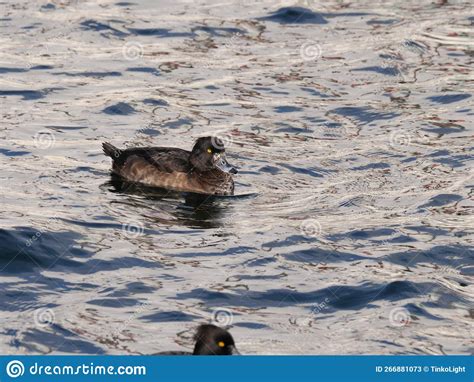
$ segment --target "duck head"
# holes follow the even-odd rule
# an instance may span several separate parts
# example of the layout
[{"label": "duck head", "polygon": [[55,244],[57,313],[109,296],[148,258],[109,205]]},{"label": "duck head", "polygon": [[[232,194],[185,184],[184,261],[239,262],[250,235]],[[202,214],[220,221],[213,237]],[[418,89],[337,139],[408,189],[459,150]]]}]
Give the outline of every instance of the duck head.
[{"label": "duck head", "polygon": [[225,154],[225,150],[223,142],[219,138],[213,137],[203,137],[198,139],[197,139],[190,155],[190,161],[194,168],[200,171],[208,171],[216,169],[227,173],[234,174],[238,172],[236,168],[230,165],[227,160]]},{"label": "duck head", "polygon": [[237,350],[232,335],[225,329],[209,324],[199,325],[194,338],[196,342],[193,355],[231,355],[240,354]]}]

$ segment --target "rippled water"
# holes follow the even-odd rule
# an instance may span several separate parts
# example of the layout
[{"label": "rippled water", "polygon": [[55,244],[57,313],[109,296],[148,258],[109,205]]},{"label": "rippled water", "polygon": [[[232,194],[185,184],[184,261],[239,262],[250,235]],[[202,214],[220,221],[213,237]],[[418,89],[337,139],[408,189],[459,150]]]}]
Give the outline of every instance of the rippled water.
[{"label": "rippled water", "polygon": [[[229,325],[242,354],[426,353],[470,353],[473,348],[473,133],[472,60],[474,41],[472,7],[466,2],[405,1],[401,2],[281,1],[201,1],[15,0],[0,2],[1,17],[0,110],[2,115],[0,249],[1,321],[0,347],[3,353],[149,353],[192,347],[191,334],[198,323],[213,320]],[[180,195],[159,194],[120,188],[109,179],[110,160],[101,153],[101,142],[107,140],[118,146],[167,145],[190,149],[195,138],[216,133],[227,141],[229,160],[241,169],[236,178],[236,197],[212,199],[201,205]]]}]

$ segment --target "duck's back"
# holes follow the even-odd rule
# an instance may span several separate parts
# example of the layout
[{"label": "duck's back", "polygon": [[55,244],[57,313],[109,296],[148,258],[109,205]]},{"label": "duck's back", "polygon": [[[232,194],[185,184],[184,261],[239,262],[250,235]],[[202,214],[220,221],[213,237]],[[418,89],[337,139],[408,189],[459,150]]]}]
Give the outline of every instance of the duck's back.
[{"label": "duck's back", "polygon": [[189,356],[194,354],[190,352],[180,351],[166,351],[162,352],[155,353],[152,355],[163,356],[173,355],[176,356],[176,355],[183,356]]},{"label": "duck's back", "polygon": [[181,172],[187,173],[191,168],[189,161],[190,152],[179,148],[157,147],[145,147],[141,148],[132,148],[121,150],[117,149],[110,155],[113,160],[113,171],[119,173],[134,163],[147,163],[155,168],[155,170],[166,173]]}]

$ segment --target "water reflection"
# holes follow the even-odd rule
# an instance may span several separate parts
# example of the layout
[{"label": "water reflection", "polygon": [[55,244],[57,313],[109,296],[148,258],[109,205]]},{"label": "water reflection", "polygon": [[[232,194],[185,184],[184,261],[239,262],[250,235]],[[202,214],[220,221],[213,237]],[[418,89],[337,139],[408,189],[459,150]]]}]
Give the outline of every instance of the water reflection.
[{"label": "water reflection", "polygon": [[[363,1],[344,5],[337,1],[281,7],[273,1],[229,2],[223,6],[206,1],[192,12],[184,2],[141,0],[132,3],[56,2],[44,6],[34,1],[6,2],[3,29],[9,61],[0,67],[3,130],[0,233],[1,341],[3,348],[21,353],[155,353],[178,344],[191,346],[192,329],[200,322],[212,321],[216,309],[227,309],[243,353],[385,353],[465,353],[470,351],[472,251],[472,148],[469,141],[472,95],[468,85],[472,72],[472,21],[462,3],[378,4]],[[235,197],[211,197],[145,188],[109,177],[110,164],[100,151],[100,142],[107,140],[130,146],[184,147],[198,136],[224,134],[230,159],[240,167]],[[402,326],[390,319],[399,309],[408,320]],[[34,320],[45,310],[54,315],[51,323]]]}]

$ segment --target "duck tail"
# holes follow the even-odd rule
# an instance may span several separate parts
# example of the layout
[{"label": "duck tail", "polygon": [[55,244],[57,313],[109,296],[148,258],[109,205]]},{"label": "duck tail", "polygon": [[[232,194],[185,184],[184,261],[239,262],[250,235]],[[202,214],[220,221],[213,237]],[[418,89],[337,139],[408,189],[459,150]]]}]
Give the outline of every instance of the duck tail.
[{"label": "duck tail", "polygon": [[118,158],[122,152],[122,151],[111,144],[107,142],[104,142],[102,145],[103,150],[104,154],[112,158],[113,159]]}]

